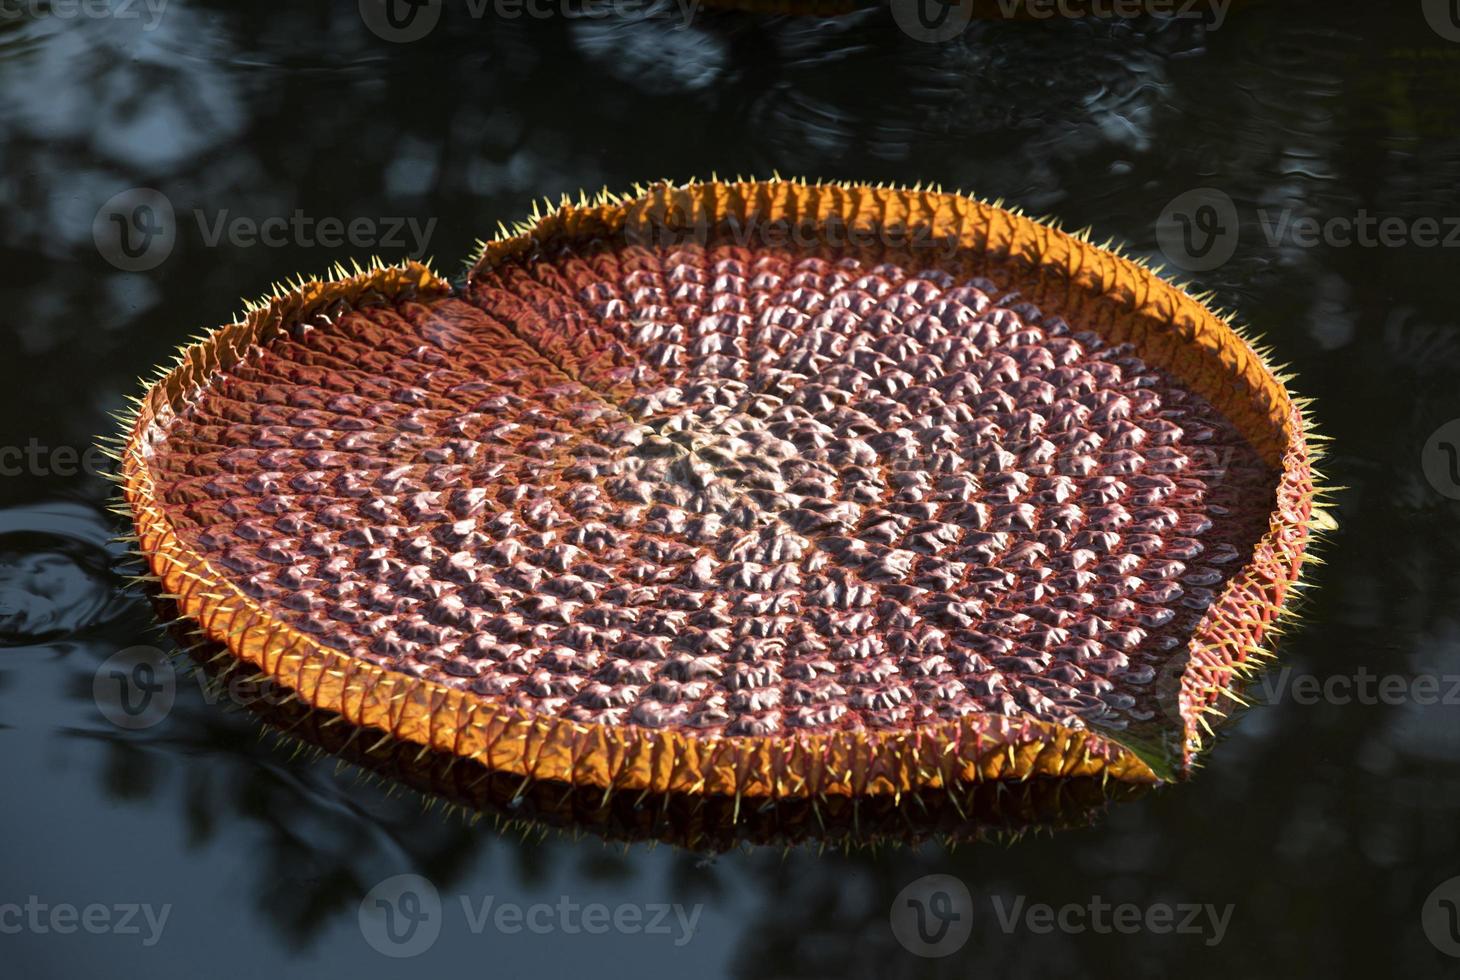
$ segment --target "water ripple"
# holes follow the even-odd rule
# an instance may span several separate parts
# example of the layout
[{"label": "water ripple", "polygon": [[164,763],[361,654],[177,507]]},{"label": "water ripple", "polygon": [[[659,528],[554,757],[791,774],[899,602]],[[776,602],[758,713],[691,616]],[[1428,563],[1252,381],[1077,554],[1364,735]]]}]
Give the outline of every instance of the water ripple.
[{"label": "water ripple", "polygon": [[23,646],[89,631],[111,622],[130,605],[115,567],[121,556],[121,547],[109,540],[112,532],[102,516],[90,508],[69,502],[0,510],[0,646]]}]

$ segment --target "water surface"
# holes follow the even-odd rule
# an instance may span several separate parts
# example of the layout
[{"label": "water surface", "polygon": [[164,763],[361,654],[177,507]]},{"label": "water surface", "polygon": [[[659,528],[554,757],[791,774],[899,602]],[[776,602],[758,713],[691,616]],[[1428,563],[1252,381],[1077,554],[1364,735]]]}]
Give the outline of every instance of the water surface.
[{"label": "water surface", "polygon": [[[884,9],[827,21],[698,13],[686,29],[677,18],[474,17],[450,4],[427,37],[397,44],[372,33],[354,2],[304,8],[169,0],[158,17],[94,16],[38,3],[0,21],[0,399],[0,576],[0,903],[168,908],[159,936],[137,933],[0,926],[0,952],[11,976],[348,976],[839,977],[1443,975],[1457,966],[1425,933],[1424,905],[1459,896],[1460,732],[1460,487],[1448,476],[1439,428],[1460,414],[1460,330],[1454,298],[1460,207],[1460,27],[1446,31],[1444,4],[1252,3],[1230,10],[1218,28],[1186,19],[977,21],[943,44],[909,38]],[[1340,525],[1266,690],[1272,703],[1241,717],[1191,783],[1116,807],[1092,827],[995,846],[839,852],[749,850],[716,856],[473,827],[259,737],[255,722],[184,675],[161,722],[129,728],[101,709],[94,681],[110,657],[171,642],[127,582],[100,459],[83,455],[148,373],[190,335],[227,320],[275,281],[354,258],[437,255],[448,274],[499,222],[523,218],[532,200],[647,179],[769,173],[940,184],[1004,200],[1116,240],[1236,310],[1293,370],[1333,448],[1325,466]],[[472,913],[492,903],[698,908],[693,932],[473,930]],[[411,960],[382,956],[361,931],[360,900],[378,883],[405,872],[428,877],[443,901],[439,938]],[[960,878],[972,901],[971,936],[945,959],[915,957],[893,936],[888,914],[904,886],[933,873]],[[1000,920],[1019,904],[1231,907],[1223,932],[1095,931]],[[118,194],[159,193],[173,213],[164,258],[98,247],[97,216]],[[1238,220],[1225,262],[1186,254],[1161,222],[1174,200],[1198,191]],[[1306,216],[1358,227],[1366,215],[1400,220],[1400,240],[1370,247],[1338,233],[1308,244],[1290,222]],[[321,246],[322,221],[368,218],[367,243]],[[260,243],[239,228],[298,214],[307,229]],[[1451,242],[1425,245],[1426,218]],[[1391,675],[1388,697],[1363,679]]]}]

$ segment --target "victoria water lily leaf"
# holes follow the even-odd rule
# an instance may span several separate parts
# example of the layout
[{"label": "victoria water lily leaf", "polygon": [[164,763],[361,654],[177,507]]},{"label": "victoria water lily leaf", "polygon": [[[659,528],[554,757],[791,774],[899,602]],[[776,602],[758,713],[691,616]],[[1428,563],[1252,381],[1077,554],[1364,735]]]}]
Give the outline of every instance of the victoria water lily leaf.
[{"label": "victoria water lily leaf", "polygon": [[1186,775],[1203,745],[1204,718],[1256,663],[1319,523],[1304,408],[1242,336],[1203,304],[1136,262],[1000,207],[948,192],[777,181],[664,185],[562,205],[485,245],[459,287],[414,262],[290,285],[192,346],[146,392],[125,436],[121,472],[140,547],[163,590],[209,639],[338,720],[523,783],[729,801],[892,799],[1028,778],[1148,784]]}]

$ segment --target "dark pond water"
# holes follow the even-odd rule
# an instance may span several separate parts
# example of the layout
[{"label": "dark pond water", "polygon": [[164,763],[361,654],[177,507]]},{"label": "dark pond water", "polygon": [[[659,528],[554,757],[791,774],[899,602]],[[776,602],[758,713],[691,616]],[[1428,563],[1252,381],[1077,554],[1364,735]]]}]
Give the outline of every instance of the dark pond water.
[{"label": "dark pond water", "polygon": [[[1250,3],[1199,19],[975,21],[936,44],[903,7],[825,20],[625,11],[610,17],[473,15],[450,3],[424,37],[402,42],[372,4],[94,3],[0,3],[0,679],[0,974],[17,977],[351,976],[612,977],[1436,976],[1456,971],[1460,857],[1460,489],[1449,461],[1460,432],[1438,430],[1460,414],[1460,14],[1453,3]],[[1339,518],[1302,625],[1287,636],[1263,706],[1239,719],[1193,782],[1114,807],[1091,827],[997,846],[894,848],[852,853],[753,849],[713,856],[560,835],[509,835],[423,811],[419,800],[278,749],[243,712],[226,710],[185,679],[166,718],[148,727],[118,726],[99,709],[92,682],[109,657],[160,640],[149,604],[123,587],[124,560],[91,444],[147,373],[189,335],[226,320],[272,282],[353,257],[431,254],[451,271],[474,243],[545,196],[712,172],[939,182],[1057,216],[1170,266],[1257,327],[1295,372],[1334,448],[1326,466]],[[901,889],[927,875],[954,875],[969,891],[967,941],[943,959],[915,956],[893,935],[888,916]],[[439,935],[411,960],[382,955],[358,916],[363,895],[398,874],[424,875],[440,893]],[[108,246],[107,202],[153,189],[173,214],[147,249]],[[629,926],[590,933],[563,903],[639,911],[674,905],[663,931]],[[473,919],[489,907],[553,905],[534,928]],[[326,220],[365,219],[354,244],[321,245]],[[241,222],[298,214],[289,231],[258,242]],[[1185,208],[1217,241],[1161,234]],[[1159,909],[1204,906],[1190,930],[1164,928]],[[1098,903],[1132,905],[1139,923],[1112,930]],[[1077,906],[1049,927],[1034,906]]]}]

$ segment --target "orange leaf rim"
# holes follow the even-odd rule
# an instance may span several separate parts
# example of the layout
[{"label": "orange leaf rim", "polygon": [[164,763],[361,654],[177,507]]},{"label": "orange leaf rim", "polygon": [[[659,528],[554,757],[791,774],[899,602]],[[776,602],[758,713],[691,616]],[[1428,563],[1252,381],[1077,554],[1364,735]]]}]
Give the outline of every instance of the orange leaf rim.
[{"label": "orange leaf rim", "polygon": [[736,798],[640,793],[606,793],[595,787],[572,787],[553,780],[527,781],[460,757],[342,724],[339,714],[315,709],[298,698],[272,696],[270,679],[250,663],[233,658],[225,647],[188,636],[172,602],[156,602],[158,618],[175,623],[172,631],[191,664],[219,688],[248,692],[240,698],[291,755],[320,751],[356,770],[356,775],[418,792],[429,807],[437,803],[475,819],[488,819],[502,832],[526,835],[558,831],[578,835],[586,832],[612,843],[656,842],[710,854],[748,845],[788,847],[810,844],[851,850],[887,844],[912,847],[933,840],[949,845],[979,842],[1011,842],[1030,832],[1054,832],[1091,826],[1110,805],[1134,801],[1152,789],[1148,784],[1105,781],[1098,777],[975,782],[919,795],[916,809],[895,797],[787,797],[750,803]]},{"label": "orange leaf rim", "polygon": [[[275,618],[182,539],[158,495],[151,466],[157,437],[220,372],[301,322],[370,301],[431,300],[452,295],[451,285],[422,264],[380,265],[294,283],[248,308],[245,316],[186,347],[141,397],[125,432],[120,475],[139,547],[161,589],[205,635],[323,711],[429,750],[475,761],[491,772],[597,789],[697,797],[774,798],[901,796],[991,780],[1087,778],[1149,784],[1187,775],[1203,745],[1204,716],[1253,669],[1298,577],[1314,531],[1330,522],[1315,500],[1314,446],[1304,409],[1261,354],[1224,318],[1143,264],[1000,206],[941,190],[776,180],[663,184],[561,204],[483,245],[466,286],[496,268],[571,243],[598,239],[691,241],[727,220],[855,237],[858,233],[911,261],[981,276],[1114,345],[1131,343],[1142,358],[1211,403],[1278,475],[1267,530],[1199,622],[1170,695],[1180,726],[1114,734],[1026,717],[979,713],[911,728],[702,737],[692,732],[581,722],[511,709],[465,691],[354,658]],[[914,239],[942,243],[915,256],[903,246]]]}]

